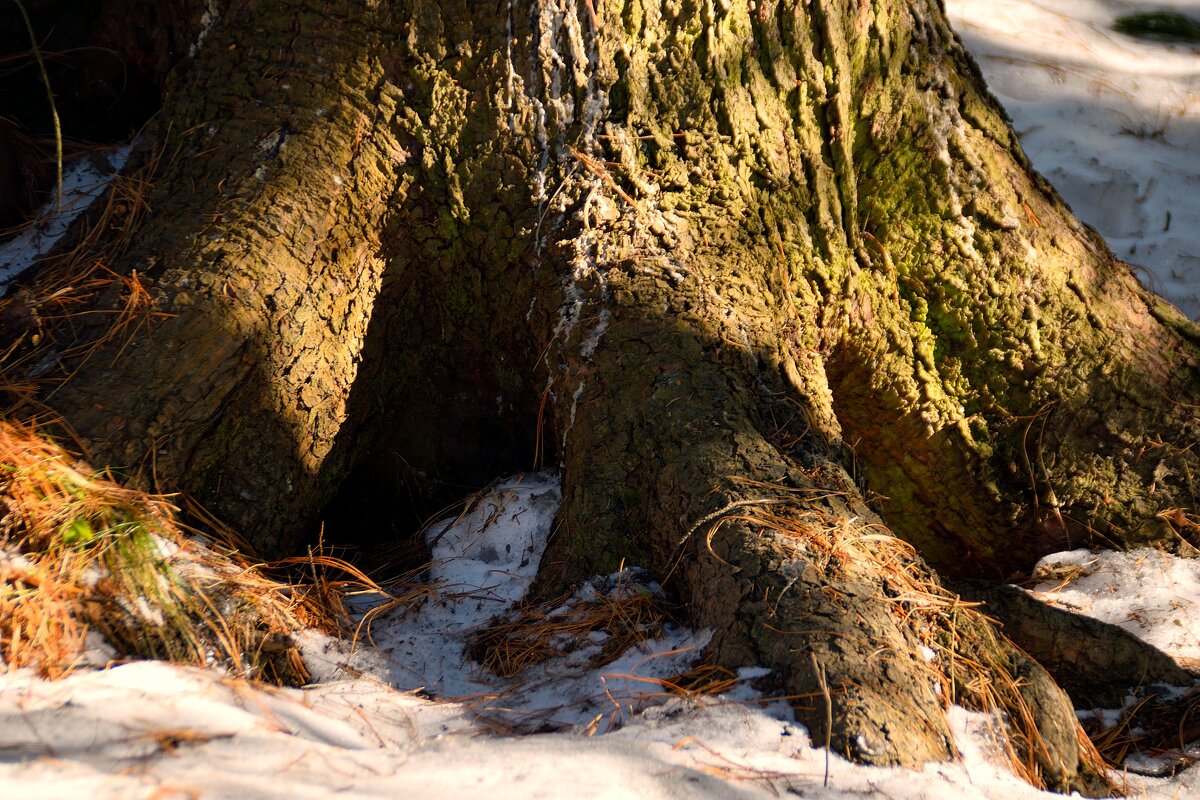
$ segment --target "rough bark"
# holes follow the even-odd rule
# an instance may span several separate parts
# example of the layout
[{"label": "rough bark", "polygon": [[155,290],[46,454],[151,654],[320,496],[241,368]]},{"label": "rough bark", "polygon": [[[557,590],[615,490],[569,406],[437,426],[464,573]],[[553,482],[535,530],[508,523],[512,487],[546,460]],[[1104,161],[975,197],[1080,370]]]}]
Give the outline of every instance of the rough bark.
[{"label": "rough bark", "polygon": [[[149,135],[142,153],[165,145],[168,154],[149,201],[156,211],[137,232],[122,266],[143,276],[168,318],[147,335],[94,354],[51,398],[106,463],[131,467],[154,461],[157,477],[213,503],[267,553],[295,546],[324,494],[320,471],[346,418],[345,408],[384,268],[378,244],[391,206],[401,200],[413,176],[401,173],[410,155],[395,136],[398,88],[386,80],[379,56],[391,34],[381,13],[359,8],[343,16],[299,3],[276,3],[268,9],[230,8],[215,39],[176,77],[169,108]],[[115,310],[123,298],[105,297]]]},{"label": "rough bark", "polygon": [[[103,460],[127,466],[152,461],[158,480],[194,492],[267,551],[296,547],[348,476],[380,486],[468,483],[537,458],[562,465],[565,501],[547,583],[610,570],[623,559],[654,568],[714,633],[713,657],[728,666],[756,663],[775,668],[816,739],[868,763],[911,764],[954,755],[942,708],[948,694],[1007,709],[1033,772],[1052,787],[1099,789],[1067,700],[1043,669],[940,587],[935,570],[960,577],[1006,577],[1063,545],[1151,543],[1185,546],[1194,532],[1199,330],[1139,285],[1034,173],[936,2],[686,0],[327,3],[291,1],[230,7],[170,90],[162,117],[144,145],[181,153],[157,176],[151,216],[118,267],[146,276],[170,319],[132,342],[102,345],[50,399]],[[958,657],[983,665],[1007,689],[980,694]]]}]

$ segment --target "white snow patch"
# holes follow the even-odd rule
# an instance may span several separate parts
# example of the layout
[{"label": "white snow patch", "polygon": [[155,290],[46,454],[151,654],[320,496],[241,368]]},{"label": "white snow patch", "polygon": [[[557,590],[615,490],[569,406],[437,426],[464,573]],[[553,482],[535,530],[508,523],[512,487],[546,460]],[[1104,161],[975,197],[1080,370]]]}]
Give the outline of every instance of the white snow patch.
[{"label": "white snow patch", "polygon": [[48,201],[38,210],[34,222],[12,239],[0,245],[0,296],[7,292],[7,286],[16,277],[31,267],[54,247],[78,216],[82,213],[100,196],[123,167],[133,147],[129,144],[117,148],[106,154],[91,154],[78,157],[66,163],[63,170],[61,203],[55,198]]},{"label": "white snow patch", "polygon": [[[791,796],[893,800],[1049,800],[1058,796],[1032,790],[1005,768],[987,718],[952,707],[949,718],[964,762],[928,765],[920,771],[859,766],[813,747],[803,728],[765,713],[753,703],[675,698],[632,717],[620,731],[590,738],[563,733],[514,738],[490,736],[468,706],[427,701],[364,679],[300,690],[270,689],[198,669],[145,661],[47,683],[25,670],[0,677],[0,781],[8,796],[41,799],[186,797],[314,799],[336,796],[355,798],[440,797],[521,800],[528,798],[751,799]],[[1154,800],[1195,796],[1200,783],[1188,772],[1161,781],[1130,776],[1132,794]]]},{"label": "white snow patch", "polygon": [[1182,558],[1151,549],[1139,549],[1126,552],[1076,550],[1047,556],[1037,566],[1034,575],[1043,579],[1031,592],[1037,598],[1054,605],[1122,627],[1187,666],[1200,666],[1200,560]]},{"label": "white snow patch", "polygon": [[[516,477],[495,486],[461,517],[436,523],[427,530],[433,561],[429,578],[439,594],[412,613],[381,618],[370,625],[372,647],[347,655],[323,638],[314,636],[305,642],[305,656],[314,674],[335,677],[340,658],[353,673],[366,673],[400,690],[421,689],[440,698],[468,700],[483,714],[512,724],[583,728],[603,720],[603,730],[618,725],[660,690],[656,682],[687,671],[708,641],[709,634],[666,625],[661,635],[599,667],[592,666],[608,635],[598,632],[562,657],[552,658],[506,680],[493,676],[472,660],[467,650],[472,638],[496,617],[510,610],[523,598],[538,569],[561,498],[559,481],[549,474]],[[579,589],[573,603],[657,591],[658,587],[640,580],[635,571],[630,570],[590,581]]]}]

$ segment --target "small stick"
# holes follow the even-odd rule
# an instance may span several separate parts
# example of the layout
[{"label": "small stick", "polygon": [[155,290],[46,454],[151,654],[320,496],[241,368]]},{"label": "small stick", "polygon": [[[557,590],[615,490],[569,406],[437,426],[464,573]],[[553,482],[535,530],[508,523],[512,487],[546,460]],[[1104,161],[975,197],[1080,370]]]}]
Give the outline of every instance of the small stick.
[{"label": "small stick", "polygon": [[825,701],[826,719],[825,744],[825,760],[823,786],[828,786],[832,724],[832,704],[831,695],[829,690],[824,665],[820,664],[815,653],[810,653],[815,672]]},{"label": "small stick", "polygon": [[29,17],[21,0],[13,0],[17,7],[24,21],[29,37],[32,51],[38,65],[43,82],[45,86],[52,116],[55,136],[56,154],[57,195],[56,210],[61,214],[63,194],[63,144],[61,127],[53,93],[42,55]]},{"label": "small stick", "polygon": [[609,173],[605,164],[573,147],[568,147],[569,152],[584,165],[586,169],[612,189],[637,211],[641,211],[640,207],[636,201],[616,183]]}]

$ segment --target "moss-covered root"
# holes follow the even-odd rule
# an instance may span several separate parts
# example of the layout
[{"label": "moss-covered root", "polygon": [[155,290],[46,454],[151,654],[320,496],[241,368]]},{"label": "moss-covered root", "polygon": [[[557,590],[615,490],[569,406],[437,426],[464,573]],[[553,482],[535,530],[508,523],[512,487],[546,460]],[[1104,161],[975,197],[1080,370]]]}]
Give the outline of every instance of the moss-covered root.
[{"label": "moss-covered root", "polygon": [[846,471],[821,453],[824,441],[814,432],[782,451],[760,431],[765,375],[744,379],[736,363],[747,356],[728,347],[692,358],[705,344],[675,316],[663,317],[627,306],[614,309],[607,332],[587,364],[579,390],[557,392],[557,412],[566,459],[562,528],[548,562],[572,562],[577,574],[610,571],[623,559],[653,567],[687,603],[694,624],[714,630],[713,658],[730,669],[754,663],[772,669],[816,742],[863,763],[914,766],[956,755],[944,709],[951,682],[945,672],[963,653],[1000,652],[962,686],[1022,684],[1024,674],[1045,677],[1032,684],[1038,694],[975,698],[977,707],[1003,711],[1015,722],[1013,740],[1038,742],[1030,777],[1057,788],[1089,788],[1072,707],[1045,673],[999,641],[982,621],[948,638],[945,619],[957,602],[907,544],[895,537],[867,506]]},{"label": "moss-covered root", "polygon": [[1003,637],[983,615],[962,606],[906,544],[892,536],[855,495],[847,476],[838,467],[826,465],[808,474],[815,484],[769,501],[762,497],[707,524],[701,541],[692,548],[689,585],[703,589],[694,592],[694,607],[715,611],[701,621],[719,629],[718,660],[730,666],[749,661],[768,664],[785,676],[785,690],[796,698],[797,713],[819,744],[823,739],[835,751],[864,763],[913,765],[954,755],[943,712],[943,702],[950,697],[965,706],[1002,715],[1013,766],[1035,786],[1094,795],[1109,794],[1103,763],[1077,723],[1071,701],[1045,669]]},{"label": "moss-covered root", "polygon": [[714,630],[713,659],[728,669],[755,663],[772,669],[814,741],[858,762],[912,767],[957,756],[944,711],[949,700],[997,715],[1004,725],[1014,767],[1035,786],[1094,795],[1109,794],[1103,763],[1079,727],[1070,700],[1042,667],[996,632],[992,623],[943,587],[935,574],[865,506],[843,468],[825,461],[806,469],[777,463],[758,480],[748,477],[711,476],[713,491],[688,494],[666,474],[657,484],[643,486],[656,494],[653,509],[689,509],[696,522],[673,536],[670,553],[657,546],[656,567],[666,570],[690,607],[694,623]]}]

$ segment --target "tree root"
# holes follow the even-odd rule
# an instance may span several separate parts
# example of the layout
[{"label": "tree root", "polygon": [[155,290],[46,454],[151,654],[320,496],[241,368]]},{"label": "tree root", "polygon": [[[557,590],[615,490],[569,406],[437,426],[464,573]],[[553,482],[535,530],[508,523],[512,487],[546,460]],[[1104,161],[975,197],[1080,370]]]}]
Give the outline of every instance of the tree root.
[{"label": "tree root", "polygon": [[1003,624],[1004,634],[1045,668],[1068,693],[1078,708],[1111,708],[1120,706],[1131,688],[1148,684],[1166,684],[1172,686],[1190,686],[1194,677],[1167,655],[1119,627],[1048,605],[1013,586],[997,585],[979,581],[963,581],[952,584],[954,589],[970,600],[984,603],[983,611]]}]

